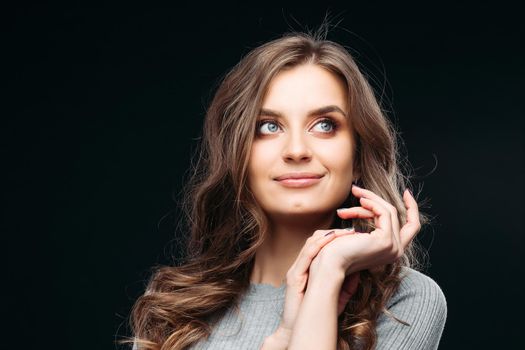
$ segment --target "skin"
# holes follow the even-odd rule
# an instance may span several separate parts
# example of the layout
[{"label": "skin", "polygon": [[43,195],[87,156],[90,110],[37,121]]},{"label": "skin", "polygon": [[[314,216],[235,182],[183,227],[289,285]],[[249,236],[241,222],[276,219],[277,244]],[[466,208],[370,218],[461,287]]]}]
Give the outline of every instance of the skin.
[{"label": "skin", "polygon": [[[352,186],[352,179],[358,177],[353,170],[355,144],[351,125],[349,121],[344,84],[331,73],[316,65],[306,64],[279,73],[272,81],[265,98],[249,160],[248,181],[251,191],[268,218],[269,227],[264,244],[257,250],[251,281],[279,286],[285,280],[287,285],[283,316],[276,332],[265,340],[262,349],[335,349],[337,337],[337,317],[357,288],[359,271],[392,262],[403,255],[404,249],[420,229],[417,203],[407,190],[402,196],[407,208],[407,222],[400,228],[395,208],[371,191]],[[335,214],[344,219],[367,218],[374,220],[376,229],[370,234],[330,228]],[[306,172],[317,175],[317,180],[279,180],[283,174]],[[362,206],[337,210],[351,191],[359,199]],[[328,106],[336,107],[330,111],[316,114],[310,113]]]},{"label": "skin", "polygon": [[[352,168],[354,148],[354,140],[348,118],[343,115],[347,110],[345,94],[342,83],[334,78],[330,72],[313,65],[304,65],[280,73],[272,80],[262,105],[262,110],[270,113],[264,113],[259,116],[258,133],[252,146],[248,172],[248,182],[252,192],[269,219],[270,231],[267,239],[256,255],[255,269],[251,281],[279,286],[305,242],[315,229],[324,228],[328,229],[333,219],[335,209],[341,205],[349,192],[354,174]],[[300,188],[287,187],[274,180],[278,176],[295,172],[306,172],[323,175],[317,185]],[[326,106],[337,106],[342,112],[333,112],[310,116],[310,112]],[[332,122],[337,123],[337,127],[331,126]]]}]

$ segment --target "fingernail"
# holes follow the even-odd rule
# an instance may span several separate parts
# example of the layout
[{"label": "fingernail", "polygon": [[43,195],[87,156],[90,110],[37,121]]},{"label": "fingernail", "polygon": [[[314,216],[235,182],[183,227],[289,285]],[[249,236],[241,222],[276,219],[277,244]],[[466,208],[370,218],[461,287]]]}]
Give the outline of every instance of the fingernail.
[{"label": "fingernail", "polygon": [[355,187],[359,189],[360,189],[362,188],[358,186],[354,184],[353,183],[353,187]]},{"label": "fingernail", "polygon": [[338,212],[341,211],[349,209],[350,208],[341,208],[337,209]]},{"label": "fingernail", "polygon": [[335,233],[335,231],[331,231],[327,233],[324,235],[326,237],[327,236]]},{"label": "fingernail", "polygon": [[414,196],[412,192],[409,188],[406,188],[406,189],[410,194],[413,198]]},{"label": "fingernail", "polygon": [[344,230],[351,231],[355,230],[354,227],[346,227],[348,228],[344,228]]}]

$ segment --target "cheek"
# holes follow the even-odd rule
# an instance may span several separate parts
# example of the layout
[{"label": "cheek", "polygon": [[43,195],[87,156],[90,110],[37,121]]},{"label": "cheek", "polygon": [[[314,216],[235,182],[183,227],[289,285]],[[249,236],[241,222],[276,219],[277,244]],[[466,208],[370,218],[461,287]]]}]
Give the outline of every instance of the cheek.
[{"label": "cheek", "polygon": [[256,185],[257,178],[258,179],[265,176],[264,169],[269,170],[269,165],[273,163],[270,150],[258,144],[254,144],[251,151],[248,169],[248,179],[250,186]]},{"label": "cheek", "polygon": [[324,147],[320,148],[321,152],[319,154],[324,161],[326,167],[334,173],[339,175],[345,176],[352,177],[353,167],[353,150],[352,145],[346,142],[334,144],[329,147]]}]

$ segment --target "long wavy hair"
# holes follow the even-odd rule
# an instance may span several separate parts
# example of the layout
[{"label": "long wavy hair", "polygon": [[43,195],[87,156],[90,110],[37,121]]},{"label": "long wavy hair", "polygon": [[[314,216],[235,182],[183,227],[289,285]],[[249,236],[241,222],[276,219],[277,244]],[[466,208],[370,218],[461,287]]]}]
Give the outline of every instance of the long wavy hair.
[{"label": "long wavy hair", "polygon": [[[138,349],[159,350],[184,349],[209,335],[216,320],[235,304],[248,288],[256,250],[263,241],[267,226],[267,219],[247,186],[247,166],[256,128],[256,123],[263,99],[270,82],[279,72],[304,64],[315,64],[338,76],[346,85],[350,122],[353,127],[356,144],[354,168],[360,176],[357,184],[374,192],[396,207],[400,222],[405,222],[406,212],[401,193],[408,186],[407,163],[401,161],[398,136],[394,126],[384,114],[369,83],[348,51],[342,46],[316,34],[290,33],[266,43],[252,50],[223,78],[206,113],[202,141],[189,181],[184,192],[184,211],[190,234],[187,244],[187,255],[184,261],[176,266],[161,266],[156,268],[150,279],[144,294],[138,298],[131,311],[130,324]],[[401,266],[413,266],[414,250],[411,244],[403,257],[394,263],[361,272],[358,290],[339,317],[338,349],[372,349],[376,342],[376,320],[382,312],[389,313],[384,306],[399,286]],[[356,219],[352,222],[358,232],[370,232],[373,228],[372,220]],[[350,194],[346,204],[355,206],[359,205]],[[425,215],[421,214],[421,224],[428,222]],[[334,225],[344,224],[334,219]]]}]

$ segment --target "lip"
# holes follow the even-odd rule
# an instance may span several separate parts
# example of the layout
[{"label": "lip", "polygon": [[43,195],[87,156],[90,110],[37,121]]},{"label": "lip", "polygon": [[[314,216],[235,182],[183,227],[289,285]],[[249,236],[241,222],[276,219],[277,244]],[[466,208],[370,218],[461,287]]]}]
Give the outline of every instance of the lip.
[{"label": "lip", "polygon": [[311,186],[319,182],[324,175],[321,174],[299,172],[293,173],[284,174],[273,179],[284,186],[297,188],[300,187],[306,187]]}]

